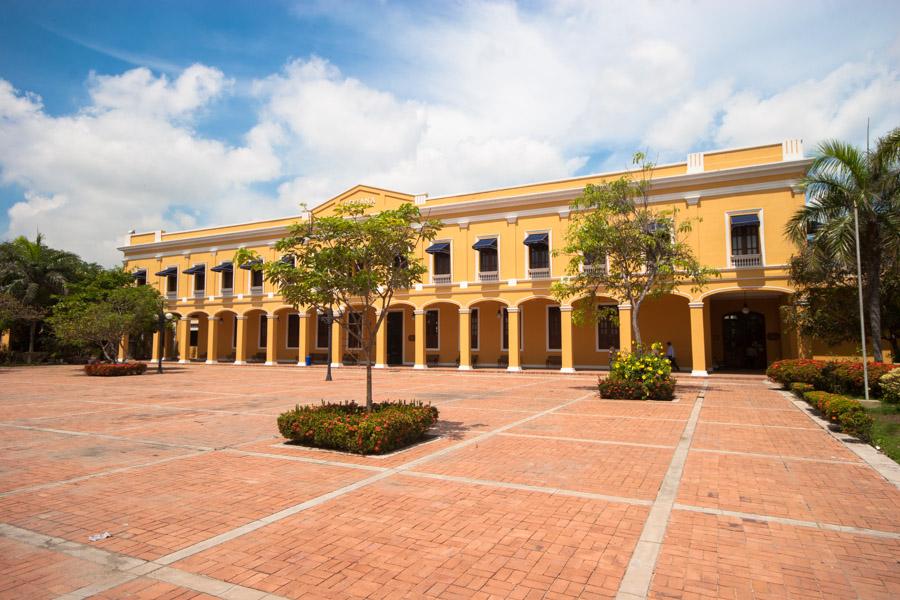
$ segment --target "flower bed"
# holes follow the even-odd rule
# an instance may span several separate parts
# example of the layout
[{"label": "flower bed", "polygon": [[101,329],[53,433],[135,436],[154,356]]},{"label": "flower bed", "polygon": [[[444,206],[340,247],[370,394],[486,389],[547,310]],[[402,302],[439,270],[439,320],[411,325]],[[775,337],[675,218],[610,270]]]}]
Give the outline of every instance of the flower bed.
[{"label": "flower bed", "polygon": [[[786,388],[790,388],[793,383],[802,383],[812,385],[817,389],[839,394],[847,394],[860,396],[864,394],[863,364],[858,361],[825,361],[805,359],[789,359],[772,363],[766,373],[770,379],[779,383]],[[895,369],[895,365],[870,362],[868,365],[870,396],[879,398],[882,394],[880,378]]]},{"label": "flower bed", "polygon": [[890,404],[900,404],[900,369],[895,369],[879,378],[879,384],[881,388],[884,402]]},{"label": "flower bed", "polygon": [[89,364],[84,366],[85,373],[90,376],[117,376],[140,375],[144,373],[147,369],[147,364],[138,362],[130,363],[118,363],[114,364],[108,363],[101,363]]},{"label": "flower bed", "polygon": [[819,410],[829,421],[838,425],[842,431],[864,439],[869,439],[873,423],[873,419],[867,414],[861,403],[856,400],[842,395],[819,391],[806,391],[803,395],[804,399]]},{"label": "flower bed", "polygon": [[428,429],[435,424],[438,418],[438,408],[420,403],[375,403],[371,413],[366,412],[365,407],[352,402],[346,403],[323,403],[317,406],[299,406],[278,416],[278,428],[283,436],[299,444],[320,448],[339,450],[362,454],[378,454],[392,451],[423,439]]},{"label": "flower bed", "polygon": [[674,398],[675,380],[671,376],[671,364],[662,354],[661,344],[653,344],[649,352],[620,353],[613,358],[609,377],[598,379],[598,387],[601,398],[618,399],[641,399],[670,400]]}]

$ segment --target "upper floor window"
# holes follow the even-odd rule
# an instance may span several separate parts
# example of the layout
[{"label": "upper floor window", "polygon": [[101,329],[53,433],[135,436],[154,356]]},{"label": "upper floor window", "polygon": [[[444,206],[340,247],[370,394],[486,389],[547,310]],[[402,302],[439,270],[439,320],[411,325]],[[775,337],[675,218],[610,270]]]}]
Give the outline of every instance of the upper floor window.
[{"label": "upper floor window", "polygon": [[262,271],[253,268],[253,267],[262,263],[261,258],[241,265],[240,268],[250,271],[250,294],[258,294],[263,292],[263,275]]},{"label": "upper floor window", "polygon": [[478,260],[478,273],[480,281],[498,281],[499,277],[498,246],[498,241],[496,237],[480,238],[472,247],[479,253]]},{"label": "upper floor window", "polygon": [[173,266],[156,273],[157,276],[166,278],[165,289],[167,297],[173,298],[177,295],[178,279],[178,271],[177,267]]},{"label": "upper floor window", "polygon": [[206,268],[204,264],[198,264],[184,270],[182,273],[193,276],[193,288],[195,295],[203,296],[205,292],[205,274]]},{"label": "upper floor window", "polygon": [[233,266],[232,262],[226,261],[210,269],[211,271],[220,273],[221,279],[221,292],[223,295],[230,294],[233,289],[233,278],[234,280]]},{"label": "upper floor window", "polygon": [[147,269],[137,269],[132,273],[132,277],[134,281],[135,285],[139,286],[146,285],[147,281]]},{"label": "upper floor window", "polygon": [[434,284],[445,284],[450,283],[452,278],[451,269],[451,242],[435,242],[429,246],[426,250],[432,257],[432,279]]},{"label": "upper floor window", "polygon": [[756,212],[751,214],[730,215],[731,261],[733,267],[753,267],[761,265],[760,225],[759,216]]},{"label": "upper floor window", "polygon": [[598,256],[592,253],[586,252],[583,256],[582,267],[582,271],[586,273],[591,273],[602,274],[608,271],[608,258]]},{"label": "upper floor window", "polygon": [[290,265],[288,266],[295,267],[296,265],[296,258],[292,255],[288,254],[281,257],[280,261],[285,264]]},{"label": "upper floor window", "polygon": [[550,277],[550,264],[549,233],[545,232],[528,234],[523,243],[528,247],[528,276],[532,279],[541,279]]}]

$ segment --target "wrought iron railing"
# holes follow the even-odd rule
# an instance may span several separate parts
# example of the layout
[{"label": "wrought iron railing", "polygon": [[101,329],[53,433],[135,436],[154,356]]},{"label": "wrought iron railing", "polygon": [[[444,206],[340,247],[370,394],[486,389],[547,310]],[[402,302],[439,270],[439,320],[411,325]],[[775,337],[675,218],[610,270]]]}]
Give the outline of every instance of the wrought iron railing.
[{"label": "wrought iron railing", "polygon": [[499,271],[483,271],[478,273],[478,277],[479,281],[484,282],[495,282],[499,281]]},{"label": "wrought iron railing", "polygon": [[742,268],[757,267],[761,266],[761,254],[741,254],[739,255],[732,255],[731,259],[733,268]]}]

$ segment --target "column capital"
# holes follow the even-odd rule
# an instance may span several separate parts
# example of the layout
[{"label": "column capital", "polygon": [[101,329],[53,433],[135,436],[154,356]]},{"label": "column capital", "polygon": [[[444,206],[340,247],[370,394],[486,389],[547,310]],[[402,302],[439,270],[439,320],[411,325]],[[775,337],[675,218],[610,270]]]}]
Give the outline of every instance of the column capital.
[{"label": "column capital", "polygon": [[573,311],[573,307],[570,305],[560,305],[558,309],[562,312],[569,312]]},{"label": "column capital", "polygon": [[304,319],[309,317],[308,313],[304,311],[305,312],[299,312],[295,314],[297,314],[299,318]]},{"label": "column capital", "polygon": [[417,316],[424,315],[426,311],[423,309],[416,309],[412,312]]},{"label": "column capital", "polygon": [[187,316],[184,316],[179,319],[181,321],[187,321],[187,322],[191,321],[191,317]]},{"label": "column capital", "polygon": [[208,319],[208,321],[212,322],[220,320],[220,317],[213,316],[209,316]]},{"label": "column capital", "polygon": [[244,315],[236,315],[235,318],[237,320],[246,320],[247,317]]},{"label": "column capital", "polygon": [[460,308],[458,311],[460,315],[466,314],[470,314],[471,313],[471,309],[467,308]]},{"label": "column capital", "polygon": [[274,320],[278,320],[279,316],[275,314],[271,313],[266,313],[267,320],[268,319]]},{"label": "column capital", "polygon": [[507,307],[507,312],[513,314],[521,312],[519,311],[521,310],[517,307]]},{"label": "column capital", "polygon": [[705,304],[702,300],[698,302],[689,302],[688,306],[690,307],[688,308],[704,308]]},{"label": "column capital", "polygon": [[632,310],[632,305],[629,303],[622,303],[624,304],[619,304],[617,308],[620,310]]}]

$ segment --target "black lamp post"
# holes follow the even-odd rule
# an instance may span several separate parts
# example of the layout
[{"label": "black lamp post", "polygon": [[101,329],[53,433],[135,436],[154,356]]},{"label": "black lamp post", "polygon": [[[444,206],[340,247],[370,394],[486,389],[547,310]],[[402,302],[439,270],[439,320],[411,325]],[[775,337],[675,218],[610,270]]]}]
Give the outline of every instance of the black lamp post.
[{"label": "black lamp post", "polygon": [[173,316],[171,312],[166,312],[160,311],[158,315],[158,329],[159,333],[158,346],[158,361],[157,372],[162,375],[163,371],[163,367],[162,365],[165,343],[165,334],[167,322],[172,320]]}]

